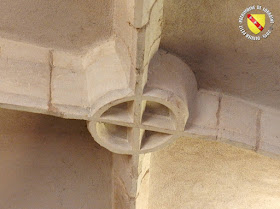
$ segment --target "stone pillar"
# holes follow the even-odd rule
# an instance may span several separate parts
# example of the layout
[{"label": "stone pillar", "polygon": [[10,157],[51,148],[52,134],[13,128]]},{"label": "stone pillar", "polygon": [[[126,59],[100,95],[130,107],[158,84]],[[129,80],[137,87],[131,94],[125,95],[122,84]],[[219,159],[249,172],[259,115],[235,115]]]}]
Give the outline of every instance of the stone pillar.
[{"label": "stone pillar", "polygon": [[148,207],[149,188],[150,170],[150,158],[151,154],[149,152],[148,154],[132,155],[125,155],[113,154],[112,182],[113,186],[113,209],[147,209]]}]

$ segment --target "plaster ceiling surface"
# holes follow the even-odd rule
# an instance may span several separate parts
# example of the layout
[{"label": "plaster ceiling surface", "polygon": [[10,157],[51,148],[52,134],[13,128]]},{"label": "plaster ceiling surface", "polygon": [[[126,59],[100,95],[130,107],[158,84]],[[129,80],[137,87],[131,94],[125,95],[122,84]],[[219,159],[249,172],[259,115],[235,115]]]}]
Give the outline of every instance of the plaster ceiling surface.
[{"label": "plaster ceiling surface", "polygon": [[112,30],[113,18],[112,14],[113,9],[112,0],[99,0],[95,1],[87,0],[80,1],[74,0],[12,0],[2,0],[0,3],[0,35],[2,38],[11,39],[17,41],[26,42],[46,47],[64,50],[78,50],[86,48],[89,45],[93,45],[97,42],[108,39],[111,35]]},{"label": "plaster ceiling surface", "polygon": [[17,209],[21,208],[36,209],[63,209],[92,208],[111,208],[111,190],[112,157],[111,153],[104,149],[94,142],[88,132],[84,121],[73,120],[69,120],[43,115],[0,109],[0,195],[0,208],[4,208]]},{"label": "plaster ceiling surface", "polygon": [[[163,33],[161,43],[161,47],[181,57],[191,68],[195,72],[199,87],[212,90],[224,92],[253,102],[259,104],[271,107],[276,109],[280,109],[280,60],[278,48],[280,33],[278,29],[278,24],[280,13],[280,5],[278,1],[269,0],[267,1],[253,1],[229,0],[225,1],[217,0],[179,0],[175,1],[169,0],[165,0],[164,7],[164,20]],[[244,37],[239,30],[239,16],[245,9],[252,5],[261,5],[269,9],[273,14],[275,21],[271,35],[266,39],[259,41],[251,41]]]},{"label": "plaster ceiling surface", "polygon": [[189,209],[206,209],[258,209],[262,208],[269,209],[273,209],[280,208],[280,171],[280,164],[278,160],[256,154],[251,151],[242,149],[221,143],[188,138],[183,138],[178,140],[172,145],[152,154],[151,159],[151,168],[149,206],[150,209],[168,209],[172,208]]}]

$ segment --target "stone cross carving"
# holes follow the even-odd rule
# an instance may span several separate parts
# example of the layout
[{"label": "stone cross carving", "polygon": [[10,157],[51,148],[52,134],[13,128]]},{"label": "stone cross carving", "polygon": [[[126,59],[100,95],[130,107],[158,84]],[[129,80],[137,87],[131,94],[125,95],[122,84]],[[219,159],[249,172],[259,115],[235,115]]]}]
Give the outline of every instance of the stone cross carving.
[{"label": "stone cross carving", "polygon": [[[148,80],[145,84],[143,91],[134,91],[142,93],[137,95],[133,93],[129,96],[121,97],[110,101],[96,112],[92,119],[88,124],[88,128],[97,142],[113,152],[123,154],[137,154],[151,152],[171,142],[176,138],[182,136],[189,114],[189,106],[191,106],[196,92],[196,82],[193,74],[186,64],[176,57],[161,50],[154,57],[149,66]],[[122,95],[122,90],[117,90],[112,94],[117,95]]]}]

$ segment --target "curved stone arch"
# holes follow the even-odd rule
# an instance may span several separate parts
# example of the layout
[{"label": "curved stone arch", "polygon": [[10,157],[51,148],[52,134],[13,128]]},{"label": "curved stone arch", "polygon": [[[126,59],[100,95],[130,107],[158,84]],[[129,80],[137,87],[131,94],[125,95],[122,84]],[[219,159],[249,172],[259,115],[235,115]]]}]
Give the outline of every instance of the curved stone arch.
[{"label": "curved stone arch", "polygon": [[[279,112],[274,110],[244,101],[236,103],[235,108],[239,103],[246,104],[234,109],[232,104],[226,112],[232,112],[231,116],[238,115],[242,120],[238,119],[233,123],[223,115],[224,102],[228,96],[213,92],[208,94],[216,95],[213,101],[202,100],[195,97],[197,90],[196,80],[194,74],[185,62],[176,56],[166,51],[159,49],[162,28],[163,10],[163,0],[155,1],[116,1],[114,16],[115,20],[113,36],[95,45],[91,45],[85,50],[75,52],[23,42],[18,40],[0,39],[1,55],[1,68],[0,107],[51,115],[67,118],[93,121],[100,117],[99,113],[111,107],[111,102],[125,102],[129,100],[137,101],[135,107],[140,106],[141,101],[150,99],[166,106],[175,113],[179,128],[168,131],[173,135],[187,136],[193,134],[231,143],[264,153],[280,154],[279,129]],[[250,119],[248,127],[239,121]],[[201,109],[198,118],[193,107]],[[110,88],[103,88],[108,80],[110,81]],[[213,123],[207,121],[210,113]],[[141,115],[141,108],[136,113]],[[235,101],[239,98],[230,97]],[[198,100],[196,105],[191,104]],[[248,109],[244,106],[253,106]],[[205,91],[200,89],[199,93]]]}]

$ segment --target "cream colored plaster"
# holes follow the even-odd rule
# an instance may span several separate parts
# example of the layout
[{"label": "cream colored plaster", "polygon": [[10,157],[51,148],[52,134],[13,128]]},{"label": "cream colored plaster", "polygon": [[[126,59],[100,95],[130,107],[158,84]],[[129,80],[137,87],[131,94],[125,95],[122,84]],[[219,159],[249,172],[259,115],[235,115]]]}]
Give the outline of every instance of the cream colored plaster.
[{"label": "cream colored plaster", "polygon": [[[280,86],[280,72],[279,68],[280,64],[280,59],[278,51],[279,36],[280,5],[278,1],[272,0],[268,0],[264,1],[260,0],[229,0],[225,1],[221,0],[213,0],[209,1],[203,0],[165,0],[164,5],[164,20],[161,44],[162,48],[179,56],[188,64],[195,73],[200,88],[227,93],[255,103],[265,105],[279,109],[280,107],[280,98],[279,94]],[[251,41],[245,38],[239,30],[239,25],[238,20],[240,15],[245,9],[252,5],[260,5],[269,9],[273,14],[275,21],[273,31],[267,39],[259,41]]]},{"label": "cream colored plaster", "polygon": [[269,209],[275,209],[280,208],[280,162],[267,157],[262,156],[253,152],[234,147],[217,142],[213,142],[193,139],[189,138],[182,138],[172,145],[160,151],[153,153],[151,159],[151,167],[149,209],[169,209],[173,208],[180,209]]},{"label": "cream colored plaster", "polygon": [[26,42],[41,46],[70,51],[79,51],[87,49],[92,45],[99,45],[96,43],[107,39],[112,35],[113,17],[113,8],[111,0],[100,0],[96,1],[86,0],[81,1],[69,0],[12,0],[2,0],[0,4],[0,36],[4,38],[10,39],[22,42]]},{"label": "cream colored plaster", "polygon": [[111,165],[112,161],[110,152],[102,148],[94,142],[87,130],[85,122],[74,120],[68,120],[42,115],[6,110],[0,110],[0,209],[19,209],[23,208],[30,209],[75,209],[79,208],[88,209],[111,209]]}]

